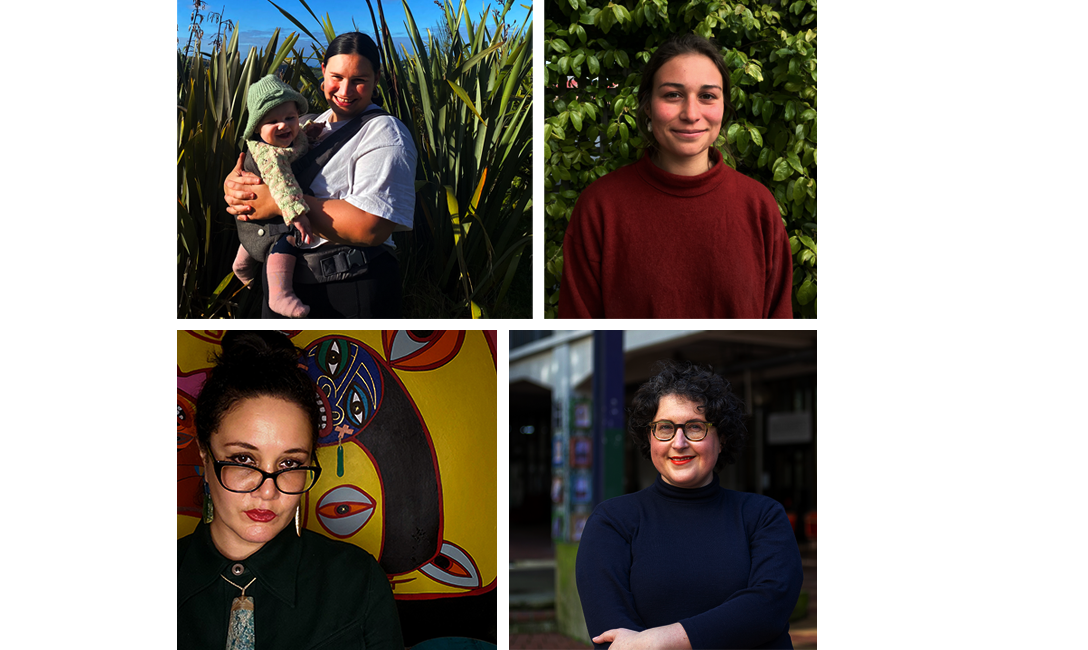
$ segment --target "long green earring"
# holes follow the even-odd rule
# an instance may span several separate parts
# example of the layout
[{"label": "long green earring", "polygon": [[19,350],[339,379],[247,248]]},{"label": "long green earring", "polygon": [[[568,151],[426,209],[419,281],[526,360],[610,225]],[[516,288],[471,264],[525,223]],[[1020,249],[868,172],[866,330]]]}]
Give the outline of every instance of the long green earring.
[{"label": "long green earring", "polygon": [[344,436],[347,431],[345,426],[339,433],[337,453],[337,477],[344,477],[344,454],[342,442]]},{"label": "long green earring", "polygon": [[214,518],[214,507],[210,495],[210,489],[208,484],[205,480],[204,485],[204,493],[202,513],[202,519],[205,524],[209,524],[213,522]]}]

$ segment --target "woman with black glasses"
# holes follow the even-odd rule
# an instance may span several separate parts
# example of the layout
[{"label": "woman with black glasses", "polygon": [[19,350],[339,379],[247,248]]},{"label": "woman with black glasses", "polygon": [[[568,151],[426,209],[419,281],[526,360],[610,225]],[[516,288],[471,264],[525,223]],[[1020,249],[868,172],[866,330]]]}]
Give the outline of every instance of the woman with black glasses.
[{"label": "woman with black glasses", "polygon": [[576,563],[577,583],[587,627],[596,647],[627,648],[792,648],[787,623],[796,603],[802,580],[800,554],[783,507],[771,498],[720,488],[714,471],[734,462],[745,434],[741,401],[731,392],[728,382],[708,370],[670,362],[636,392],[628,427],[643,456],[652,461],[660,476],[648,489],[605,501],[596,508],[584,528]]},{"label": "woman with black glasses", "polygon": [[322,469],[315,464],[319,417],[315,388],[307,373],[298,366],[299,351],[279,332],[229,332],[223,337],[222,354],[207,379],[196,402],[197,439],[206,483],[204,515],[193,534],[178,540],[178,648],[225,647],[229,649],[339,647],[404,648],[396,607],[385,573],[366,550],[302,529],[300,519],[301,496],[314,486]]}]

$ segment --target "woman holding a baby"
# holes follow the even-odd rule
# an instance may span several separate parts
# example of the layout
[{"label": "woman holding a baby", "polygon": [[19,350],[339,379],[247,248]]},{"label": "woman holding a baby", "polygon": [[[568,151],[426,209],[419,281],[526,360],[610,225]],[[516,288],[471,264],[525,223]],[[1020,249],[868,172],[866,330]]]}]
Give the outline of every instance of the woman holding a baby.
[{"label": "woman holding a baby", "polygon": [[[301,307],[292,303],[275,310],[269,306],[269,273],[274,264],[265,264],[265,298],[262,317],[303,316],[326,318],[400,317],[400,280],[391,233],[412,229],[415,198],[414,184],[417,152],[407,127],[371,101],[382,69],[378,47],[368,35],[355,32],[341,34],[328,46],[322,66],[322,87],[329,109],[317,116],[301,116],[297,121],[270,108],[251,132],[261,137],[265,131],[280,142],[263,140],[274,147],[287,147],[306,139],[308,150],[290,165],[302,191],[299,215],[281,206],[260,175],[244,170],[245,152],[223,184],[228,211],[244,223],[250,239],[284,231],[252,225],[252,221],[296,225],[298,235],[290,238],[303,255],[297,255],[290,281]],[[305,111],[305,101],[287,103]],[[313,125],[301,128],[312,117]]]}]

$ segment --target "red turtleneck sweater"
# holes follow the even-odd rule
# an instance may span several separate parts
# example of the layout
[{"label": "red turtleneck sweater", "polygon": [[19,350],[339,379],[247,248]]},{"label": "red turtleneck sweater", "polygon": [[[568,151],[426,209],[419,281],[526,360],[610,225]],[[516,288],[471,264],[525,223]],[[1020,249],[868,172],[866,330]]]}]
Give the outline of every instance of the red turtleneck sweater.
[{"label": "red turtleneck sweater", "polygon": [[648,155],[595,181],[580,194],[564,239],[564,263],[558,312],[559,318],[791,318],[792,263],[788,239],[775,199],[765,187],[722,163],[720,154],[712,150],[714,168],[698,176],[676,176],[657,167]]}]

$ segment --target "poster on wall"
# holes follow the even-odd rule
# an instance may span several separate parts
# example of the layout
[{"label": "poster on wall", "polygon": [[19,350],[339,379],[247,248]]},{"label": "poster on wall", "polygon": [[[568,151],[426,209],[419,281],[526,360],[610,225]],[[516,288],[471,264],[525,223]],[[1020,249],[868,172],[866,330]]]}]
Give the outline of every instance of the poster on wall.
[{"label": "poster on wall", "polygon": [[[319,434],[317,457],[323,470],[316,485],[303,498],[303,526],[315,532],[362,547],[379,561],[398,601],[453,599],[493,592],[497,573],[496,345],[495,332],[467,331],[286,331],[301,352],[300,360],[314,380],[324,416]],[[193,532],[201,514],[203,478],[193,422],[194,404],[224,331],[178,331],[177,388],[178,538]]]},{"label": "poster on wall", "polygon": [[571,442],[570,464],[572,468],[592,468],[592,440],[586,436],[578,435],[572,437]]}]

